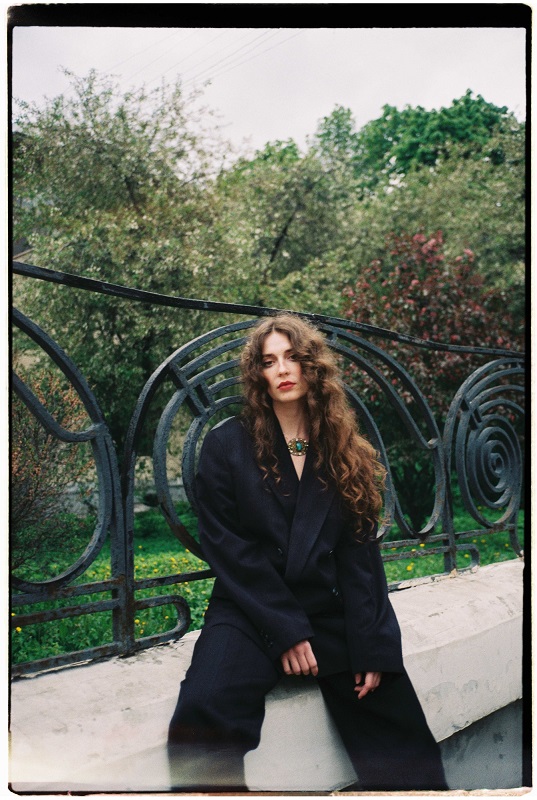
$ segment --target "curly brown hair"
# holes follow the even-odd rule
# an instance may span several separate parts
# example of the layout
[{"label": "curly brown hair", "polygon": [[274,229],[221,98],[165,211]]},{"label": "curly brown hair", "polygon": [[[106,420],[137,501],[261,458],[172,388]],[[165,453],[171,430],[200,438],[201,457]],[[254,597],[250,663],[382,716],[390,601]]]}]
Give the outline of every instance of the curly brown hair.
[{"label": "curly brown hair", "polygon": [[270,472],[279,480],[278,461],[274,453],[275,425],[277,424],[263,371],[263,343],[273,331],[288,336],[309,388],[304,400],[310,428],[309,440],[316,452],[315,466],[318,471],[322,465],[329,481],[337,487],[346,508],[352,517],[356,536],[363,539],[377,522],[382,505],[382,491],[385,475],[385,471],[374,448],[358,431],[357,419],[346,397],[336,360],[322,333],[306,320],[288,313],[262,319],[251,331],[241,357],[242,379],[246,403],[242,415],[255,443],[256,459],[266,475]]}]

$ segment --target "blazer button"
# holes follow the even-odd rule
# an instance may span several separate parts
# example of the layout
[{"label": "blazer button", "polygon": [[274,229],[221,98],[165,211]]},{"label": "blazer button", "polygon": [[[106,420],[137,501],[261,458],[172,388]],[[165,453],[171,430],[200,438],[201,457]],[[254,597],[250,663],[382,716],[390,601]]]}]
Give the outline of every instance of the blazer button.
[{"label": "blazer button", "polygon": [[328,554],[330,557],[333,556],[334,551],[335,550],[331,549]]},{"label": "blazer button", "polygon": [[278,547],[277,550],[277,552],[279,556],[283,556],[283,552],[282,548]]},{"label": "blazer button", "polygon": [[336,597],[339,597],[339,591],[335,586],[332,590],[332,594]]}]

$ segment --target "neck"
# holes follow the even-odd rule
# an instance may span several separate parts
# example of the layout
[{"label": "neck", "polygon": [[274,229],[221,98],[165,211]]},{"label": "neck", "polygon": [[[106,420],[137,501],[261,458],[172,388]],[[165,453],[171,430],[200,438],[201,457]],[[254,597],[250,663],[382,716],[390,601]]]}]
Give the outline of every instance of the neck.
[{"label": "neck", "polygon": [[302,402],[292,403],[279,403],[273,402],[273,409],[284,434],[287,439],[297,437],[307,437],[309,426],[305,406]]}]

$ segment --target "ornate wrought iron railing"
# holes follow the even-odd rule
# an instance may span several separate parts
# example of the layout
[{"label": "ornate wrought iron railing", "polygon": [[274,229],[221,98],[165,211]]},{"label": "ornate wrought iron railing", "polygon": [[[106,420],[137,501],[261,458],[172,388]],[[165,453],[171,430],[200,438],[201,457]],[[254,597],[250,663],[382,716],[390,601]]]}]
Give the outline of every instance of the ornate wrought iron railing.
[{"label": "ornate wrought iron railing", "polygon": [[[197,509],[193,485],[198,448],[205,431],[216,421],[237,412],[241,403],[237,360],[247,332],[259,317],[276,312],[272,309],[163,296],[14,262],[13,270],[19,275],[152,304],[230,314],[234,320],[180,346],[158,366],[142,390],[132,416],[119,472],[118,460],[104,416],[84,376],[56,342],[19,311],[13,310],[13,324],[47,353],[77,393],[90,421],[86,429],[75,433],[61,426],[19,376],[13,375],[12,390],[50,435],[67,444],[87,442],[92,448],[99,502],[95,529],[82,555],[60,574],[45,580],[31,580],[12,574],[12,624],[14,628],[105,611],[112,614],[112,642],[13,666],[13,675],[114,655],[124,655],[182,636],[191,622],[187,599],[168,588],[211,577],[210,570],[180,572],[148,578],[135,578],[134,529],[136,465],[143,428],[157,396],[161,409],[163,393],[167,399],[154,436],[152,467],[158,504],[169,527],[185,548],[202,558],[198,543],[180,519],[170,486],[173,470],[168,463],[171,434],[179,417],[184,438],[182,445],[182,482],[192,509]],[[380,531],[385,562],[425,556],[441,555],[444,568],[420,581],[438,579],[458,571],[478,568],[479,554],[476,538],[499,532],[507,533],[508,545],[519,556],[523,555],[517,534],[523,472],[522,438],[524,355],[507,350],[449,345],[423,340],[352,321],[303,313],[325,333],[329,344],[340,357],[344,373],[353,376],[345,388],[365,433],[380,453],[387,470],[385,510]],[[427,523],[415,530],[401,502],[383,430],[369,401],[372,386],[384,399],[389,415],[398,420],[416,453],[429,460],[435,477]],[[468,375],[453,398],[441,428],[425,396],[406,369],[385,350],[370,341],[373,337],[429,350],[465,354],[484,363],[468,365]],[[150,636],[136,636],[135,616],[141,609],[164,605],[174,605],[177,619],[169,630]],[[107,542],[110,546],[110,575],[106,580],[80,582]],[[458,530],[454,519],[453,488],[460,494],[460,503],[475,525]],[[392,581],[391,590],[411,586],[416,580]],[[32,606],[53,601],[58,606],[32,612]],[[147,589],[157,590],[155,597],[140,596]],[[394,523],[399,531],[393,539]]]}]

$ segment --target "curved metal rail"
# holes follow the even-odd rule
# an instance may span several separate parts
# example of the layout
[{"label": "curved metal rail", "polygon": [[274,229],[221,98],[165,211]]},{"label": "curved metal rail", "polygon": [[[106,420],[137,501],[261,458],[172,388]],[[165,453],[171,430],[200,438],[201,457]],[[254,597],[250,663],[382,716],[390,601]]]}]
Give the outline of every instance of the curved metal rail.
[{"label": "curved metal rail", "polygon": [[[51,437],[70,446],[85,442],[91,446],[98,490],[98,506],[96,526],[82,554],[57,576],[44,580],[30,580],[12,575],[12,626],[17,627],[100,612],[112,613],[112,643],[14,666],[15,675],[95,658],[126,653],[182,636],[190,624],[190,609],[177,587],[212,576],[209,569],[135,578],[134,527],[137,465],[140,442],[155,402],[162,408],[153,434],[153,477],[159,507],[171,531],[185,548],[202,559],[199,543],[180,518],[170,484],[178,469],[170,463],[169,452],[179,423],[182,431],[181,475],[186,496],[194,512],[197,507],[194,484],[197,455],[204,434],[216,421],[239,412],[242,401],[238,368],[239,355],[249,328],[273,309],[255,309],[256,316],[213,329],[176,349],[152,374],[140,394],[129,425],[120,475],[117,458],[106,422],[94,395],[75,364],[45,332],[15,309],[13,323],[51,358],[80,397],[90,422],[84,430],[73,432],[64,427],[16,374],[11,388]],[[419,531],[413,528],[397,490],[384,433],[368,399],[353,377],[344,386],[362,429],[377,450],[387,470],[384,514],[379,532],[385,562],[414,557],[442,555],[444,570],[428,578],[437,579],[456,570],[477,568],[480,549],[469,539],[505,530],[515,554],[523,554],[516,532],[523,472],[520,421],[524,415],[523,398],[524,359],[522,354],[435,344],[434,349],[456,350],[491,359],[473,370],[456,393],[441,428],[423,393],[407,370],[387,352],[364,337],[365,333],[424,347],[427,343],[343,320],[303,314],[317,325],[342,363],[344,375],[363,376],[383,399],[413,448],[431,463],[434,481],[428,518]],[[137,636],[135,620],[138,610],[172,604],[177,618],[167,631],[150,636]],[[80,582],[107,542],[110,546],[110,576],[107,580]],[[457,486],[464,508],[479,526],[474,530],[456,530],[453,515],[453,493]],[[148,303],[147,293],[129,290],[131,299]],[[62,601],[57,607],[31,611],[36,604]],[[17,264],[16,271],[34,277],[35,268]],[[400,539],[389,540],[394,523],[400,528]],[[150,589],[160,591],[155,597],[140,596],[140,592]],[[410,580],[390,584],[392,590],[414,583]],[[204,304],[206,310],[222,311],[222,304]],[[233,314],[252,312],[240,306],[232,306]],[[114,294],[107,285],[99,290]],[[166,305],[170,299],[157,296]],[[182,298],[170,298],[178,305]]]}]

